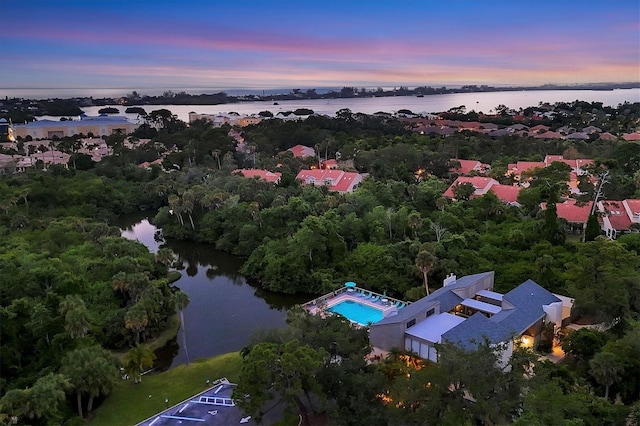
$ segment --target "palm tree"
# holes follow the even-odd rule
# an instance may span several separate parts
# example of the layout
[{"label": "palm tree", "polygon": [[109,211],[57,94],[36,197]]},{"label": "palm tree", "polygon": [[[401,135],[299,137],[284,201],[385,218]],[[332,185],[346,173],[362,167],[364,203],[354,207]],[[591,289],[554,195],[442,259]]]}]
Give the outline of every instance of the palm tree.
[{"label": "palm tree", "polygon": [[171,265],[175,257],[174,252],[170,249],[166,247],[162,247],[164,248],[160,248],[156,254],[155,259],[157,262],[167,266]]},{"label": "palm tree", "polygon": [[141,304],[136,304],[125,313],[125,328],[132,330],[136,333],[136,343],[140,343],[140,333],[146,328],[149,323],[149,319],[146,311]]},{"label": "palm tree", "polygon": [[423,276],[423,280],[425,287],[427,296],[430,294],[428,284],[428,274],[434,265],[437,260],[436,256],[432,252],[425,250],[421,250],[418,254],[415,261],[416,267],[422,272]]},{"label": "palm tree", "polygon": [[605,393],[604,398],[608,399],[610,386],[620,380],[620,374],[624,370],[617,355],[607,352],[599,352],[588,362],[591,368],[589,372],[596,380],[600,384],[605,386]]},{"label": "palm tree", "polygon": [[124,358],[124,370],[129,376],[134,378],[134,383],[142,383],[142,373],[145,369],[153,366],[153,363],[156,357],[152,350],[146,345],[138,344],[126,354]]},{"label": "palm tree", "polygon": [[83,338],[89,330],[91,323],[91,319],[89,311],[84,307],[80,307],[67,312],[65,316],[65,329],[73,339]]},{"label": "palm tree", "polygon": [[183,330],[183,343],[185,350],[186,359],[187,359],[186,365],[189,366],[189,358],[187,346],[186,334],[186,330],[183,310],[191,302],[187,294],[179,290],[172,294],[172,301],[174,305],[176,310],[180,312],[180,317]]},{"label": "palm tree", "polygon": [[73,339],[84,337],[90,328],[91,320],[90,314],[82,298],[78,294],[67,295],[63,301],[59,304],[59,312],[64,317],[65,323],[65,329]]},{"label": "palm tree", "polygon": [[416,211],[412,211],[408,216],[408,224],[411,229],[412,229],[413,237],[415,239],[417,239],[417,230],[421,228],[423,221],[422,223],[422,218],[420,214]]},{"label": "palm tree", "polygon": [[109,394],[115,384],[118,377],[118,371],[113,356],[107,351],[101,347],[97,346],[79,348],[69,353],[63,358],[61,372],[68,377],[71,384],[76,393],[78,412],[80,417],[83,417],[82,395],[88,393],[89,399],[88,410],[91,410],[94,397],[103,394]]},{"label": "palm tree", "polygon": [[212,152],[213,157],[216,159],[219,171],[221,168],[220,160],[221,150],[219,149],[213,149]]}]

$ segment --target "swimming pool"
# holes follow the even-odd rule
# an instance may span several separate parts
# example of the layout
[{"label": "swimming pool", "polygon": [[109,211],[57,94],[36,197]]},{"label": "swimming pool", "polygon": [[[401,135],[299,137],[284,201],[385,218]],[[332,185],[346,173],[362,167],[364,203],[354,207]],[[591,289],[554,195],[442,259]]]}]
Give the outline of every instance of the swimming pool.
[{"label": "swimming pool", "polygon": [[382,310],[351,300],[344,300],[328,309],[330,312],[337,313],[352,321],[364,326],[370,323],[374,323],[379,321],[383,318],[383,314]]}]

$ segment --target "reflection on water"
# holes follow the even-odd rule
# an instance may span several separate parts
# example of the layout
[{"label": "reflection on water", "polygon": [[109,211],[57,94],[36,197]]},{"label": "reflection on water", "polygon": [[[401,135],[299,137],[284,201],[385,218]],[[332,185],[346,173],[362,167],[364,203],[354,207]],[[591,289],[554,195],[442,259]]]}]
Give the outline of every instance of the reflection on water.
[{"label": "reflection on water", "polygon": [[173,284],[189,295],[190,303],[184,311],[185,323],[178,336],[157,354],[159,358],[171,359],[170,367],[186,363],[186,354],[181,346],[185,329],[190,361],[197,359],[239,350],[248,343],[252,335],[258,330],[285,326],[286,309],[297,303],[302,303],[310,298],[306,295],[293,296],[272,293],[248,284],[245,278],[238,272],[242,264],[242,259],[214,249],[211,245],[186,241],[156,240],[157,230],[148,220],[150,213],[142,213],[124,216],[115,224],[121,228],[123,237],[139,240],[155,253],[161,247],[168,247],[178,256],[182,277]]}]

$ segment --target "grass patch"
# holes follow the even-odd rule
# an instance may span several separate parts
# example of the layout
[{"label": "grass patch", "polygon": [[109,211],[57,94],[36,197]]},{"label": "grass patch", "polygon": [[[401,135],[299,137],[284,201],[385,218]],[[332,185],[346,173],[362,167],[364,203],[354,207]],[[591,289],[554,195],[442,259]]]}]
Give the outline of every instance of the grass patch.
[{"label": "grass patch", "polygon": [[177,271],[173,270],[175,271],[170,271],[167,276],[168,282],[170,284],[178,280],[182,277],[182,274],[178,271]]},{"label": "grass patch", "polygon": [[206,389],[206,379],[214,380],[221,377],[226,377],[232,382],[238,382],[242,360],[238,352],[234,352],[215,357],[194,361],[188,366],[182,365],[160,373],[143,376],[143,383],[135,384],[131,381],[122,381],[106,399],[99,408],[95,410],[95,415],[89,424],[98,426],[127,425],[133,425],[165,409],[165,398],[169,398],[170,407]]}]

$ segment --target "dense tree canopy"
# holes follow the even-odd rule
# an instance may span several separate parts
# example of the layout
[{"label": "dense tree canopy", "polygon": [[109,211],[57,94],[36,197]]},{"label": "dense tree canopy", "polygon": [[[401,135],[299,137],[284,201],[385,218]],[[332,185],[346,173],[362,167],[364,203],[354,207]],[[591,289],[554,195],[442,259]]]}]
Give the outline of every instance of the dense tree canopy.
[{"label": "dense tree canopy", "polygon": [[[594,174],[605,167],[611,177],[603,189],[606,199],[640,198],[637,142],[548,140],[516,135],[498,138],[471,132],[456,133],[448,137],[420,134],[396,118],[339,111],[335,118],[312,116],[301,122],[269,120],[239,130],[247,147],[239,149],[227,126],[216,128],[202,119],[187,126],[165,109],[149,113],[144,134],[154,139],[136,149],[127,149],[123,134],[105,138],[115,154],[95,164],[76,154],[74,168],[55,167],[0,177],[0,414],[13,414],[44,424],[60,417],[61,394],[77,396],[73,409],[90,410],[94,397],[109,393],[110,360],[75,371],[71,366],[85,362],[87,351],[114,350],[130,349],[125,368],[132,374],[150,363],[144,343],[164,329],[168,316],[185,306],[173,297],[165,277],[172,258],[167,252],[152,256],[143,245],[121,239],[118,228],[109,226],[118,215],[140,209],[156,209],[155,223],[167,237],[200,241],[246,259],[242,272],[262,287],[285,293],[319,293],[334,290],[347,281],[400,299],[413,300],[438,287],[450,272],[461,276],[489,270],[496,271],[495,291],[506,292],[527,279],[575,299],[577,312],[611,327],[604,338],[576,334],[568,339],[573,381],[547,380],[518,395],[519,378],[492,370],[488,351],[473,355],[451,352],[457,366],[474,359],[485,367],[481,373],[455,369],[445,363],[408,372],[405,358],[397,357],[379,367],[365,363],[366,331],[348,329],[350,325],[296,315],[286,335],[274,335],[247,348],[244,378],[257,374],[240,396],[251,395],[242,406],[258,417],[270,400],[282,399],[292,407],[318,410],[320,401],[349,425],[366,418],[371,425],[382,419],[411,424],[423,413],[455,423],[511,421],[524,406],[521,418],[544,424],[546,419],[535,412],[542,399],[552,396],[571,408],[561,417],[569,421],[584,415],[584,404],[595,402],[585,383],[602,396],[620,395],[626,405],[638,399],[639,380],[618,380],[638,373],[637,321],[640,313],[640,244],[634,233],[611,242],[590,232],[587,243],[567,232],[554,207],[566,194],[567,167],[562,163],[530,172],[530,186],[520,193],[521,208],[502,204],[493,193],[473,198],[469,187],[458,187],[455,202],[441,196],[456,176],[451,170],[451,158],[475,159],[492,165],[491,176],[504,184],[512,183],[505,173],[508,164],[518,160],[541,161],[548,154],[595,159]],[[294,179],[299,169],[313,167],[324,157],[341,159],[344,168],[370,174],[353,194],[330,193],[325,187],[302,186]],[[605,111],[600,105],[589,106],[602,112],[600,127],[628,131],[638,116],[635,104]],[[232,173],[238,167],[261,167],[283,173],[278,185]],[[453,374],[483,402],[470,406],[444,384]],[[299,143],[315,148],[319,156],[301,159],[283,152]],[[617,419],[618,412],[603,400],[593,410],[607,419]],[[43,389],[51,390],[48,408],[28,406]],[[558,118],[551,126],[582,123],[579,115]],[[140,168],[137,164],[161,158],[163,167]],[[88,368],[104,374],[83,379]],[[59,142],[73,152],[73,139]],[[506,402],[500,408],[491,403],[498,396]],[[343,363],[325,361],[338,354]],[[539,212],[541,200],[548,203],[546,211]],[[270,371],[258,374],[259,367],[266,365]],[[388,404],[399,399],[416,403]]]}]

